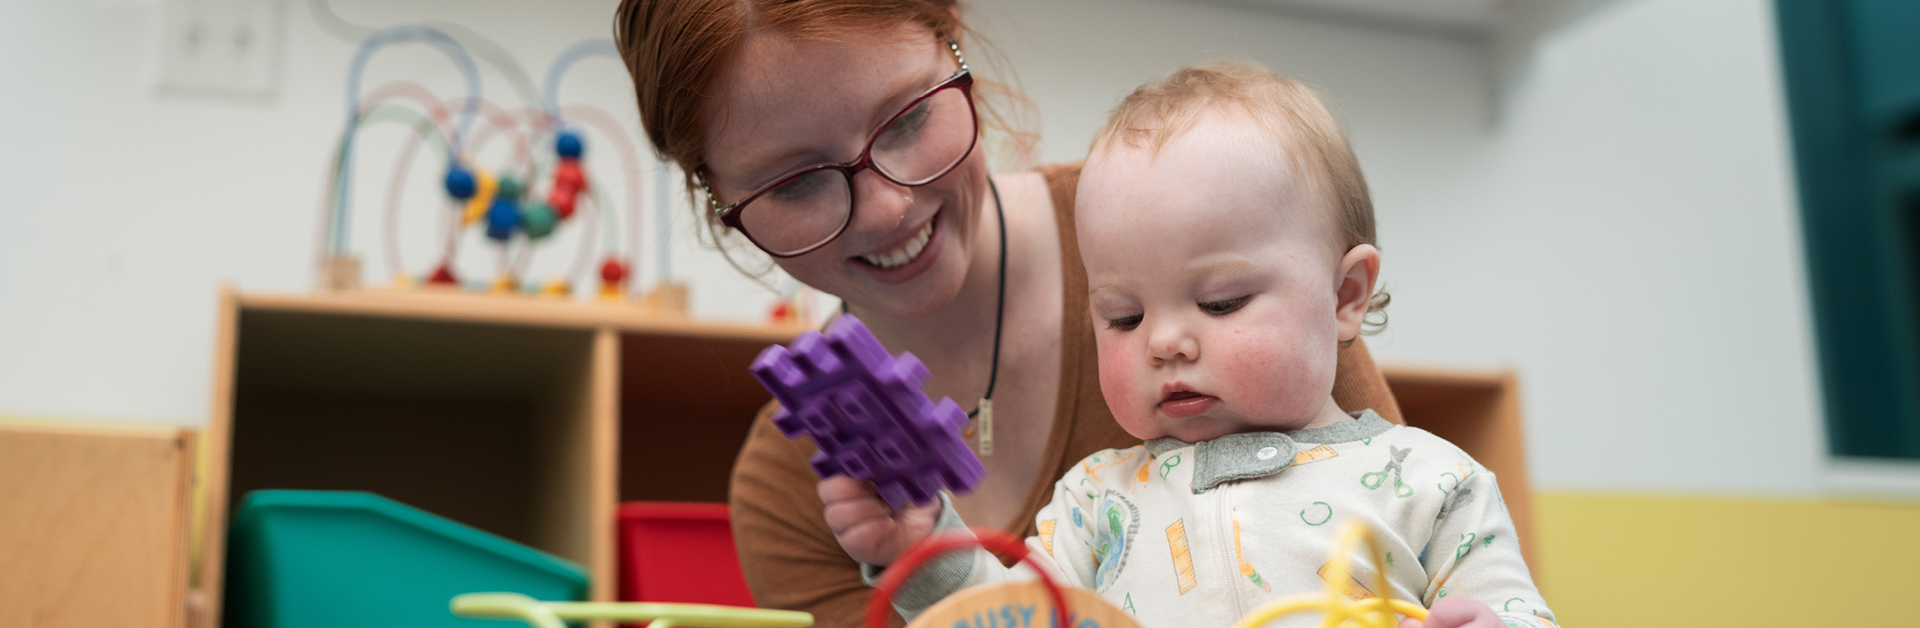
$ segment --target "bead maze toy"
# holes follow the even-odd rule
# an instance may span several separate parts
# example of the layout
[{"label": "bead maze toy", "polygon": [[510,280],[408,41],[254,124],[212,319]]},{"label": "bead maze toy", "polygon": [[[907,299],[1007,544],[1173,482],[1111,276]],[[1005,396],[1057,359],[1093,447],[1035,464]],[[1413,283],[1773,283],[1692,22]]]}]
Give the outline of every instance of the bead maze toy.
[{"label": "bead maze toy", "polygon": [[[462,41],[435,27],[404,25],[379,30],[361,42],[349,70],[346,126],[336,147],[323,213],[322,284],[334,288],[357,288],[361,262],[350,246],[355,144],[360,131],[380,122],[400,122],[415,130],[399,157],[388,188],[386,215],[381,227],[386,263],[397,287],[439,286],[500,293],[568,294],[579,280],[597,267],[603,298],[625,295],[638,249],[641,164],[635,134],[606,111],[583,104],[561,104],[557,96],[563,75],[579,60],[593,56],[618,57],[614,43],[603,38],[581,42],[563,51],[548,69],[544,95],[536,95],[515,61],[492,59],[518,89],[525,106],[508,110],[482,97],[479,72]],[[443,214],[439,250],[430,272],[410,272],[401,258],[399,209],[410,164],[424,142],[443,152],[447,169],[440,182],[448,210]],[[464,98],[442,99],[423,86],[406,81],[389,82],[361,98],[361,78],[375,53],[386,46],[407,42],[427,44],[445,54],[459,70],[468,90]],[[627,180],[624,213],[607,200],[604,190],[588,176],[586,131],[594,131],[620,159]],[[543,282],[525,282],[534,253],[560,239],[576,240],[578,253],[565,272]],[[462,283],[463,276],[480,273],[458,270],[461,243],[470,239],[492,246],[497,260],[491,282]],[[487,142],[504,137],[511,143],[505,163],[488,168]],[[487,42],[477,50],[498,52],[498,45]]]},{"label": "bead maze toy", "polygon": [[[1344,526],[1329,559],[1329,571],[1325,579],[1330,585],[1321,592],[1299,594],[1275,600],[1254,609],[1237,624],[1236,628],[1258,628],[1282,617],[1304,612],[1319,611],[1326,615],[1319,628],[1395,628],[1400,624],[1400,615],[1423,621],[1429,615],[1424,607],[1404,600],[1370,596],[1356,601],[1330,583],[1351,581],[1350,559],[1357,546],[1364,546],[1372,565],[1385,565],[1383,552],[1373,530],[1362,522],[1350,519]],[[1374,569],[1373,591],[1391,592],[1383,569]]]},{"label": "bead maze toy", "polygon": [[789,348],[775,345],[763,350],[750,366],[751,373],[782,405],[771,421],[788,438],[811,435],[819,450],[810,462],[821,478],[842,475],[873,481],[880,495],[893,509],[934,501],[942,488],[962,493],[974,489],[985,470],[959,434],[968,421],[966,414],[950,397],[933,402],[919,389],[931,374],[910,352],[892,356],[856,317],[848,314],[839,316],[823,333],[809,331],[800,335]]}]

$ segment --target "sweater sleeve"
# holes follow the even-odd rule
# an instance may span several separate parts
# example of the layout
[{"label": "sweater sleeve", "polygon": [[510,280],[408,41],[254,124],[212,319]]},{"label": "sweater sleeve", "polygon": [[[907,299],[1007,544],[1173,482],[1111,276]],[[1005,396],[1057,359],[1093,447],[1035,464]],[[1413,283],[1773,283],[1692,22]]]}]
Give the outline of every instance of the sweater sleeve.
[{"label": "sweater sleeve", "polygon": [[1523,558],[1513,524],[1501,498],[1494,474],[1477,465],[1448,494],[1437,518],[1431,540],[1421,560],[1429,575],[1429,585],[1423,596],[1422,604],[1430,607],[1440,599],[1464,595],[1490,605],[1508,626],[1555,627],[1554,616],[1535,586]]}]

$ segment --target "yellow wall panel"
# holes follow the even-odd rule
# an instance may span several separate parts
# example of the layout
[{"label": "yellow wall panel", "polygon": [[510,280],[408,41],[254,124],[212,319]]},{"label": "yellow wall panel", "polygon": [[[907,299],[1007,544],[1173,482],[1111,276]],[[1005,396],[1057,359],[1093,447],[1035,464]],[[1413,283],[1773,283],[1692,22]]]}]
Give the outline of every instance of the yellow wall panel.
[{"label": "yellow wall panel", "polygon": [[1551,606],[1569,628],[1642,628],[1716,626],[1920,626],[1920,609],[1910,604],[1920,590],[1920,504],[1801,500],[1774,500],[1620,494],[1544,492],[1536,495],[1535,514],[1544,573],[1538,577]]}]

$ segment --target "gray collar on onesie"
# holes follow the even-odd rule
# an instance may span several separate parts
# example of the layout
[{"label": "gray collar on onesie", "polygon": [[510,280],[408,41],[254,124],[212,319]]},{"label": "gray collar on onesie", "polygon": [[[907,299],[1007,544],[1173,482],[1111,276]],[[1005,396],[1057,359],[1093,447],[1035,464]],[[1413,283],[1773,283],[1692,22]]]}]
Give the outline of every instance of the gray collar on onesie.
[{"label": "gray collar on onesie", "polygon": [[1330,445],[1357,441],[1377,436],[1396,426],[1369,409],[1350,413],[1355,419],[1321,427],[1289,432],[1256,432],[1232,434],[1199,443],[1188,443],[1172,438],[1159,438],[1146,441],[1145,446],[1152,455],[1156,456],[1185,447],[1193,446],[1195,462],[1191,489],[1194,494],[1200,494],[1225,482],[1259,478],[1277,474],[1294,463],[1300,444],[1315,445]]}]

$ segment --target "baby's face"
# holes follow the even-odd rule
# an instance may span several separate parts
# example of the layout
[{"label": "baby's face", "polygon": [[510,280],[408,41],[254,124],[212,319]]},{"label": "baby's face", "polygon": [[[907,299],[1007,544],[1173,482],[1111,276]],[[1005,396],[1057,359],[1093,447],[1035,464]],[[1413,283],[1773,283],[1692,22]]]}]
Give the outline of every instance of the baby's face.
[{"label": "baby's face", "polygon": [[[1077,206],[1078,238],[1088,275],[1103,394],[1117,420],[1130,434],[1145,439],[1169,436],[1192,442],[1248,431],[1284,431],[1325,425],[1344,417],[1330,399],[1339,341],[1356,335],[1379,259],[1370,244],[1346,250],[1329,208],[1288,165],[1269,138],[1238,118],[1209,113],[1192,129],[1168,142],[1157,155],[1119,143],[1090,157],[1080,183]],[[1359,300],[1358,312],[1339,312],[1342,301]]]}]

